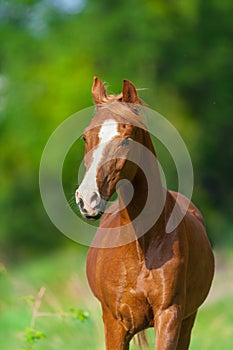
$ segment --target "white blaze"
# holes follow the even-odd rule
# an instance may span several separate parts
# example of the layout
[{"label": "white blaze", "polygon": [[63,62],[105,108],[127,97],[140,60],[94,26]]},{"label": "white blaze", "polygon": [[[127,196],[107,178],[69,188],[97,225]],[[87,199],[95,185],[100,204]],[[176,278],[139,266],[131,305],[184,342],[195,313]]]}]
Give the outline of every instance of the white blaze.
[{"label": "white blaze", "polygon": [[109,143],[119,134],[118,129],[118,125],[116,121],[112,119],[107,119],[102,125],[99,131],[98,135],[99,139],[99,143],[97,147],[92,154],[93,161],[77,191],[79,192],[83,199],[86,204],[92,208],[94,208],[98,204],[95,200],[91,202],[91,198],[94,192],[99,193],[98,189],[97,180],[97,173],[102,157],[104,151],[108,146]]}]

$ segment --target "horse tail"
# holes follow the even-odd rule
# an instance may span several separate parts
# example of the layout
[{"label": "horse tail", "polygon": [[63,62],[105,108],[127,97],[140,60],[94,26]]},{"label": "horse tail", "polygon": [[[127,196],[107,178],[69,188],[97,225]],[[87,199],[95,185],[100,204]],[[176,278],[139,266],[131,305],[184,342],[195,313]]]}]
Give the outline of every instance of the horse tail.
[{"label": "horse tail", "polygon": [[134,340],[137,345],[137,348],[140,350],[150,349],[149,348],[149,343],[146,335],[146,331],[144,330],[139,333],[135,335]]}]

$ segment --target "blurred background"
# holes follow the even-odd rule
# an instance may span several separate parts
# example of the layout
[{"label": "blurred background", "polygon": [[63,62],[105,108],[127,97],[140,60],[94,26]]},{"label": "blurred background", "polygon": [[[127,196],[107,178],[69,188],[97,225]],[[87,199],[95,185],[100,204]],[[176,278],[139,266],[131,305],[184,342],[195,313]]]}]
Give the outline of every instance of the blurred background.
[{"label": "blurred background", "polygon": [[[0,0],[0,234],[0,337],[1,349],[20,349],[24,348],[23,329],[30,326],[32,314],[31,306],[24,302],[25,295],[36,296],[40,286],[45,285],[47,291],[41,308],[54,311],[74,306],[90,311],[90,319],[85,323],[70,324],[66,321],[43,318],[38,319],[38,327],[46,333],[47,338],[38,342],[35,349],[81,349],[103,349],[103,328],[98,305],[89,291],[85,277],[85,257],[87,248],[72,242],[56,230],[46,214],[41,201],[39,190],[38,172],[43,149],[50,135],[61,122],[75,112],[92,105],[91,88],[94,74],[109,83],[108,92],[120,93],[123,79],[132,80],[136,87],[144,89],[138,93],[146,103],[173,123],[185,141],[193,162],[195,181],[193,200],[204,214],[208,233],[217,257],[216,276],[210,297],[200,313],[193,335],[191,349],[230,349],[233,342],[233,273],[232,269],[233,257],[233,168],[232,69],[233,3],[228,0],[155,0],[117,0]],[[83,155],[83,145],[79,141],[67,157],[63,177],[67,195],[71,198],[77,185],[77,165]],[[162,148],[158,154],[165,169],[169,188],[176,190],[176,180],[172,163],[166,160]]]}]

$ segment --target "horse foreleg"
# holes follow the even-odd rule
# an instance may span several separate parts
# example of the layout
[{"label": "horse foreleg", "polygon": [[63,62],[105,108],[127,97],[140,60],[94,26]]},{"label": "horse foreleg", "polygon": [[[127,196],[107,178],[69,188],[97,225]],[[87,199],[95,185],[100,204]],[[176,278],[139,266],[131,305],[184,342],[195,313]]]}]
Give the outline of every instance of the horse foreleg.
[{"label": "horse foreleg", "polygon": [[131,337],[125,328],[120,320],[115,319],[110,311],[103,308],[103,316],[105,335],[105,340],[106,350],[129,350],[129,342],[131,338]]},{"label": "horse foreleg", "polygon": [[194,323],[197,312],[196,312],[190,316],[182,321],[182,323],[179,338],[177,346],[177,350],[187,350],[189,346],[191,335],[192,328]]},{"label": "horse foreleg", "polygon": [[173,305],[168,308],[159,312],[155,317],[155,321],[156,343],[156,350],[176,350],[180,332],[182,321],[182,316],[181,309],[178,305]]}]

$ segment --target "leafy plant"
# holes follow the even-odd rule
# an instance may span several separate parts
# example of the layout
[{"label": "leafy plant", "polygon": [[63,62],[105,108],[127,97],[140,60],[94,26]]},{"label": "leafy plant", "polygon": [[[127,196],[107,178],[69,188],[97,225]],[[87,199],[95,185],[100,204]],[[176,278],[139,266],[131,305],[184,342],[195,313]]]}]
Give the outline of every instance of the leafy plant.
[{"label": "leafy plant", "polygon": [[71,309],[69,310],[73,319],[76,320],[83,322],[85,322],[90,316],[90,315],[89,311],[80,309],[73,308],[69,308]]},{"label": "leafy plant", "polygon": [[33,296],[24,296],[23,298],[29,305],[33,304],[32,316],[31,320],[30,327],[26,328],[23,333],[23,337],[26,342],[26,346],[21,350],[32,350],[34,345],[39,341],[46,338],[45,333],[35,328],[36,321],[38,317],[59,317],[66,318],[70,317],[74,320],[81,322],[85,322],[89,319],[90,315],[89,311],[72,307],[69,310],[69,312],[63,312],[63,311],[51,313],[52,312],[40,312],[39,310],[41,306],[42,302],[46,289],[45,287],[41,287],[35,299]]},{"label": "leafy plant", "polygon": [[30,328],[26,328],[24,332],[24,337],[28,345],[27,346],[24,350],[28,350],[32,348],[30,347],[37,342],[39,340],[46,338],[46,335],[42,332],[35,329]]}]

